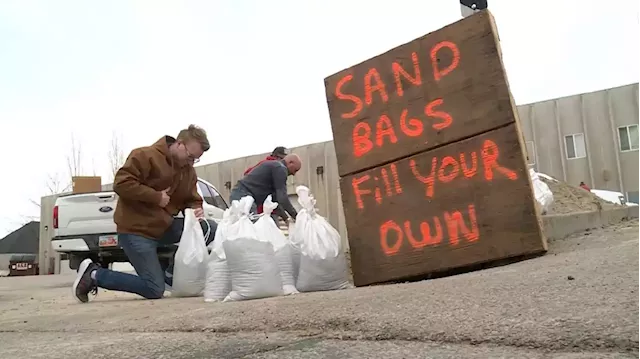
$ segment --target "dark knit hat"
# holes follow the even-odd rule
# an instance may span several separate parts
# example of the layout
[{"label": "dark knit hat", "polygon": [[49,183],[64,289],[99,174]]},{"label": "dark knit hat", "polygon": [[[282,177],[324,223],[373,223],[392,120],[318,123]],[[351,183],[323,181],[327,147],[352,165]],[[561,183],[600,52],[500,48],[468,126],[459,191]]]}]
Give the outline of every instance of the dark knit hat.
[{"label": "dark knit hat", "polygon": [[289,152],[286,147],[278,146],[273,151],[271,155],[273,156],[282,158],[286,156]]}]

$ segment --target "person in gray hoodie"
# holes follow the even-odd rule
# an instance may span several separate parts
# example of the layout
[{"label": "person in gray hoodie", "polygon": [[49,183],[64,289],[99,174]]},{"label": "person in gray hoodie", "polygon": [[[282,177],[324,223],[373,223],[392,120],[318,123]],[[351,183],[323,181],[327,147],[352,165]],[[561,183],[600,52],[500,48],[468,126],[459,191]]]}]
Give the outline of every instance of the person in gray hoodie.
[{"label": "person in gray hoodie", "polygon": [[278,215],[286,222],[288,218],[295,220],[297,212],[291,203],[288,196],[286,182],[289,175],[294,175],[301,169],[301,160],[299,156],[295,154],[290,154],[285,156],[282,160],[274,160],[262,162],[248,173],[236,183],[230,194],[230,201],[239,200],[243,197],[250,196],[254,198],[254,203],[251,209],[251,213],[257,213],[257,206],[263,203],[267,196],[272,195],[272,201],[279,203],[273,215]]}]

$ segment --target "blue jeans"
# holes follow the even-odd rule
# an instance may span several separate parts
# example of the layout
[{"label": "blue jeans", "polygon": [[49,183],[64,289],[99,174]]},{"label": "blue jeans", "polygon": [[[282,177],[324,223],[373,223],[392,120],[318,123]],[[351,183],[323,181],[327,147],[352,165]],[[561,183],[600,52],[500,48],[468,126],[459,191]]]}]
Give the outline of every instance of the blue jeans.
[{"label": "blue jeans", "polygon": [[[162,298],[165,288],[165,282],[172,285],[173,264],[165,272],[160,263],[157,252],[158,247],[179,242],[182,233],[184,220],[181,218],[177,218],[159,240],[150,239],[137,235],[122,233],[118,233],[118,242],[127,256],[137,275],[119,272],[101,268],[97,269],[95,277],[97,286],[101,288],[138,294],[147,299],[157,299]],[[211,229],[207,244],[213,240],[217,227],[217,223],[211,220],[207,220]],[[204,232],[207,226],[201,222]]]}]

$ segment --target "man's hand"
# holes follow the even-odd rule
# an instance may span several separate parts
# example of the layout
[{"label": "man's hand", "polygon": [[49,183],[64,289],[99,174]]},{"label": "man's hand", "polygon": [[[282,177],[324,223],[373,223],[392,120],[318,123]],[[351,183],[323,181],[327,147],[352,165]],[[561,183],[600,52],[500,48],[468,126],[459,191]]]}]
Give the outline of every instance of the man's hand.
[{"label": "man's hand", "polygon": [[203,208],[194,208],[194,214],[197,219],[204,219],[204,213]]},{"label": "man's hand", "polygon": [[161,198],[159,203],[160,207],[164,208],[165,207],[167,206],[170,200],[170,196],[167,193],[169,189],[170,188],[164,189],[166,190],[161,191]]}]

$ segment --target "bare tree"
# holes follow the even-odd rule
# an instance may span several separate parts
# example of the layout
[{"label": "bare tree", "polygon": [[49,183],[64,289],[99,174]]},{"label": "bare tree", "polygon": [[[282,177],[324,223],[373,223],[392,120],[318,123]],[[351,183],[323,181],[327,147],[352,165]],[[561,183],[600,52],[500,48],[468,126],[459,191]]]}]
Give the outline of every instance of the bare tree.
[{"label": "bare tree", "polygon": [[[70,190],[71,186],[71,181],[63,181],[59,173],[57,173],[48,176],[45,182],[45,192],[44,196],[47,196],[61,193]],[[29,199],[29,202],[38,207],[40,207],[40,203],[33,199]]]},{"label": "bare tree", "polygon": [[67,157],[67,162],[69,177],[80,176],[82,173],[82,148],[81,143],[77,142],[74,135],[72,133],[71,140],[71,153]]},{"label": "bare tree", "polygon": [[[62,176],[57,172],[48,176],[45,182],[45,191],[44,196],[52,195],[62,193],[70,190],[72,186],[72,177],[82,175],[82,148],[80,143],[76,140],[73,134],[71,136],[71,143],[70,154],[66,156],[67,168],[68,173],[67,176]],[[39,200],[29,199],[30,203],[40,208],[41,206]]]},{"label": "bare tree", "polygon": [[95,160],[96,159],[92,158],[92,174],[93,176],[97,176],[97,173],[95,164]]},{"label": "bare tree", "polygon": [[47,190],[47,194],[54,194],[59,193],[67,189],[68,185],[64,186],[62,180],[61,182],[60,176],[57,172],[56,174],[48,176],[47,180],[45,185]]},{"label": "bare tree", "polygon": [[122,141],[121,137],[114,131],[112,135],[111,146],[108,154],[111,174],[114,179],[117,172],[125,162],[125,158]]}]

